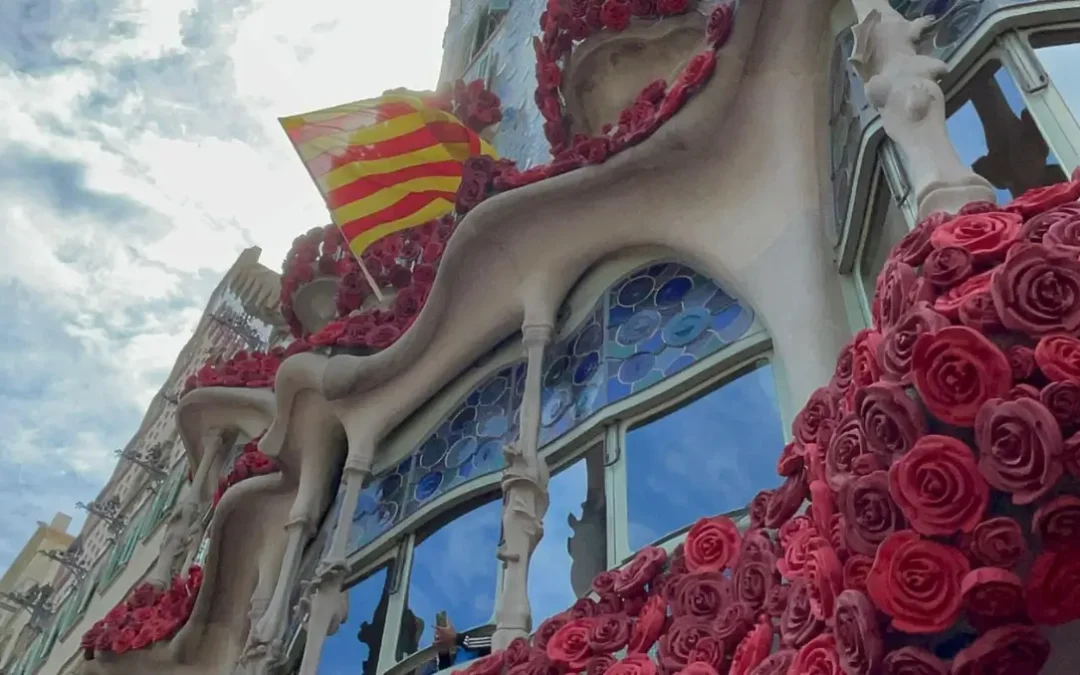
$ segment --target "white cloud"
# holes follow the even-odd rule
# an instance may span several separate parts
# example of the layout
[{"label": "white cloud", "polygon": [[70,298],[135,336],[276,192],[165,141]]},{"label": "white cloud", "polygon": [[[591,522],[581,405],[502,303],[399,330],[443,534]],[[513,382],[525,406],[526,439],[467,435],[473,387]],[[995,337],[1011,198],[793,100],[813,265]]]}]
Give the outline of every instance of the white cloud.
[{"label": "white cloud", "polygon": [[194,325],[214,284],[244,246],[261,245],[264,263],[276,269],[294,237],[327,217],[314,188],[278,126],[277,117],[375,95],[391,87],[432,88],[436,82],[449,0],[421,0],[409,3],[266,0],[11,0],[0,4],[0,233],[0,425],[6,430],[0,446],[0,494],[22,505],[0,524],[0,568],[10,560],[38,521],[92,498],[115,464],[110,450],[126,443]]}]

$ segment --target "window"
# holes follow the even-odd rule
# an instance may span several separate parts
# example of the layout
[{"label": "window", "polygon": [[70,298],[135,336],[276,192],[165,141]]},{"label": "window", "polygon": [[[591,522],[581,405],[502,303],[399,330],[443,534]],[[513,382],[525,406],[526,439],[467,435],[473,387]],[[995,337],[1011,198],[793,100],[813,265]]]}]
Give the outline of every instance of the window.
[{"label": "window", "polygon": [[541,572],[529,574],[528,592],[534,627],[546,618],[562,611],[577,599],[589,593],[593,576],[607,569],[606,505],[603,446],[597,446],[568,467],[553,476],[549,484],[549,507],[544,519],[544,534],[531,559],[530,568]]},{"label": "window", "polygon": [[776,461],[784,442],[771,365],[766,362],[752,366],[720,386],[671,412],[632,427],[625,433],[627,510],[629,549],[637,550],[666,534],[690,524],[700,517],[733,511],[744,507],[759,490],[776,485]]},{"label": "window", "polygon": [[950,98],[947,108],[947,131],[962,160],[994,186],[999,202],[1005,202],[1029,189],[1065,180],[1065,174],[1043,137],[1012,78],[999,61],[990,60]]},{"label": "window", "polygon": [[1080,120],[1080,78],[1076,77],[1075,69],[1080,60],[1080,30],[1058,31],[1032,34],[1030,42],[1048,76],[1069,109],[1074,120]]},{"label": "window", "polygon": [[348,589],[348,617],[335,634],[328,637],[324,644],[317,671],[318,675],[374,675],[377,669],[388,602],[388,567],[379,568],[364,579]]},{"label": "window", "polygon": [[506,12],[493,9],[484,10],[478,19],[476,31],[469,55],[470,62],[477,56],[500,25]]},{"label": "window", "polygon": [[890,251],[909,231],[909,225],[896,203],[880,168],[873,182],[872,206],[866,226],[866,232],[859,259],[859,274],[863,293],[867,308],[872,304],[877,278],[889,256]]},{"label": "window", "polygon": [[498,564],[495,555],[501,536],[501,500],[488,502],[467,512],[450,513],[446,523],[418,541],[413,553],[407,599],[397,649],[398,660],[433,643],[435,616],[444,610],[459,633],[487,624],[494,614]]}]

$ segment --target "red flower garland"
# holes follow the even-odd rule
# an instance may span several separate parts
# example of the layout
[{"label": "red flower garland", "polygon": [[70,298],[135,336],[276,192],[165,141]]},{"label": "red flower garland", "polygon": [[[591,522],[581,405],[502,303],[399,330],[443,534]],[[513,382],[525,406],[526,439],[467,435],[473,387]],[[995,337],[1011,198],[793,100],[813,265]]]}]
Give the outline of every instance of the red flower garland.
[{"label": "red flower garland", "polygon": [[148,584],[139,585],[123,600],[98,621],[82,636],[81,646],[85,660],[93,660],[96,652],[111,652],[118,655],[134,649],[142,649],[159,642],[171,639],[190,617],[202,582],[202,567],[192,566],[186,576],[175,576],[169,588],[159,590]]},{"label": "red flower garland", "polygon": [[276,347],[266,353],[259,351],[250,352],[241,350],[225,361],[219,362],[211,358],[193,375],[186,379],[181,395],[201,387],[224,387],[273,388],[276,374],[282,360],[297,352],[291,348]]},{"label": "red flower garland", "polygon": [[228,474],[220,478],[218,486],[213,497],[213,506],[217,505],[227,489],[238,483],[251,478],[280,471],[278,464],[258,449],[258,444],[263,434],[246,443],[241,453],[235,460]]}]

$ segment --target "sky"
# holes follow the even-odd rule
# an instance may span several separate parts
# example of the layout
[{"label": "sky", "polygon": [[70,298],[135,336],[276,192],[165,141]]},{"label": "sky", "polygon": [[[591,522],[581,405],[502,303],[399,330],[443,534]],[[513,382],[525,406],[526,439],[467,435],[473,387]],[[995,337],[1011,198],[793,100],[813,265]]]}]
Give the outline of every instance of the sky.
[{"label": "sky", "polygon": [[113,450],[126,444],[197,322],[212,289],[243,248],[255,245],[263,248],[262,263],[277,270],[294,236],[326,221],[319,197],[277,124],[277,118],[371,96],[393,87],[434,88],[450,0],[374,1],[296,0],[5,0],[0,5],[0,310],[0,496],[6,508],[0,523],[0,571],[7,566],[40,522],[61,510],[77,518],[69,530],[76,533],[83,519],[73,504],[93,499],[115,465]]}]

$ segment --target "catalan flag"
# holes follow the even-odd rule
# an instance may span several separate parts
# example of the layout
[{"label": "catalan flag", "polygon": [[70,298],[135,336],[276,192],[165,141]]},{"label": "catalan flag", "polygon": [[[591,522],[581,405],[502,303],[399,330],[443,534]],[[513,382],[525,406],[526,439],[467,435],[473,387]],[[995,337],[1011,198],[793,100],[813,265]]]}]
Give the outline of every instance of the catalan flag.
[{"label": "catalan flag", "polygon": [[280,119],[281,123],[327,203],[333,218],[357,257],[375,241],[394,232],[425,223],[453,209],[465,159],[482,154],[496,157],[494,149],[452,114],[427,104],[419,95],[388,94],[381,97]]}]

